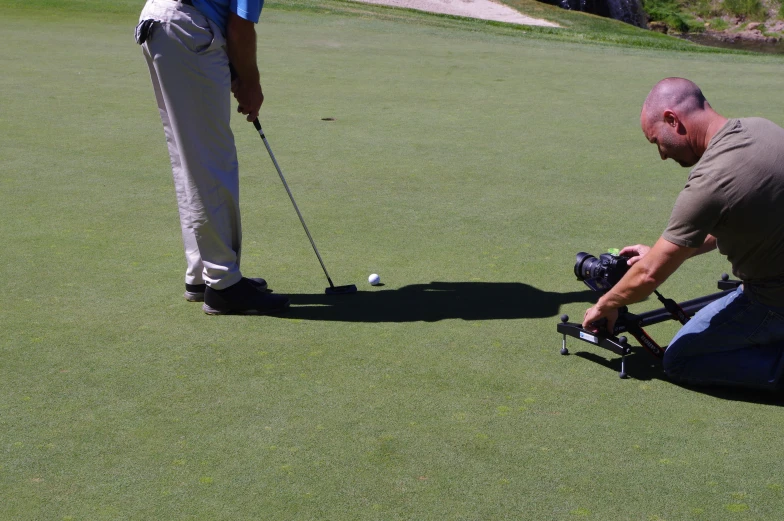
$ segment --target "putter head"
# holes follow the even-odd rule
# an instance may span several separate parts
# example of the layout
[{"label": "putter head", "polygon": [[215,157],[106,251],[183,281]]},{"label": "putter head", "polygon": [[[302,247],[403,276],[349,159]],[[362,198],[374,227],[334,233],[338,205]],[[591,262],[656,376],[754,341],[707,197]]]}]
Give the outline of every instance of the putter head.
[{"label": "putter head", "polygon": [[352,294],[357,292],[357,287],[352,284],[351,285],[337,286],[330,286],[325,289],[325,293],[328,295],[341,295]]}]

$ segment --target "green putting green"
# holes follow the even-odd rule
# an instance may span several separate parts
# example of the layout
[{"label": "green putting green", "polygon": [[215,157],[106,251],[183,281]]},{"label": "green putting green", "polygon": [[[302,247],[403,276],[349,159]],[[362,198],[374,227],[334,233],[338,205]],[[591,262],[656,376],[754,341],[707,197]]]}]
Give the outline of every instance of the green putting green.
[{"label": "green putting green", "polygon": [[[0,519],[29,520],[603,520],[772,520],[784,510],[782,401],[764,395],[699,392],[667,383],[654,359],[638,348],[628,363],[630,381],[617,378],[618,360],[608,352],[571,340],[572,356],[562,357],[556,323],[561,312],[578,319],[596,297],[573,277],[575,254],[656,241],[688,171],[660,159],[639,128],[639,107],[654,82],[669,75],[696,80],[716,109],[728,116],[764,116],[782,125],[781,58],[667,51],[564,41],[547,33],[333,1],[267,5],[258,26],[264,130],[336,285],[358,284],[356,296],[326,297],[326,280],[258,135],[239,115],[233,123],[241,165],[245,271],[292,297],[292,311],[283,317],[210,317],[182,299],[184,262],[166,147],[144,61],[132,34],[141,1],[94,2],[12,2],[0,7],[0,28],[5,44],[0,55],[0,221],[3,316],[0,340]],[[660,289],[665,296],[683,301],[715,291],[716,280],[730,266],[716,253],[689,262]],[[676,329],[672,322],[649,329],[664,344]],[[379,273],[384,287],[366,283],[370,273]],[[640,311],[659,307],[653,300],[638,305]]]}]

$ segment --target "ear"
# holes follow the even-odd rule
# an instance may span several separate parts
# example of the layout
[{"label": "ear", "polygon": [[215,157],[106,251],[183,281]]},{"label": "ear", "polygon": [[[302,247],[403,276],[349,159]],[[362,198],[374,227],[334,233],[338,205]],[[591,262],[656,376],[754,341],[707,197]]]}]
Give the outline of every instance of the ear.
[{"label": "ear", "polygon": [[678,134],[684,135],[686,134],[686,130],[685,126],[676,113],[670,110],[665,110],[663,115],[665,123],[675,129]]}]

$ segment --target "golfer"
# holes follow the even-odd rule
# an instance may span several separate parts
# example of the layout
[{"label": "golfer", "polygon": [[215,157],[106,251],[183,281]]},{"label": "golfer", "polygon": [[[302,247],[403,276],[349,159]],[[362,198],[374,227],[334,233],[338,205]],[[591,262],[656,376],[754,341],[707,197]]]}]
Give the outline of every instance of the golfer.
[{"label": "golfer", "polygon": [[[148,65],[169,151],[187,264],[185,276],[185,299],[196,302],[204,301],[203,310],[209,314],[267,314],[285,310],[289,304],[288,297],[268,293],[266,280],[244,278],[240,272],[241,234],[238,163],[234,139],[230,126],[232,92],[238,103],[239,109],[251,122],[257,117],[264,98],[256,58],[256,25],[264,0],[148,0],[142,12],[136,31],[136,41],[141,45]],[[231,80],[230,63],[236,72],[236,79]]]},{"label": "golfer", "polygon": [[684,167],[693,167],[684,188],[678,196],[667,227],[655,246],[636,245],[623,248],[620,254],[630,256],[628,274],[584,314],[583,327],[596,332],[594,322],[605,317],[611,331],[618,317],[618,308],[641,300],[648,296],[687,259],[717,249],[729,259],[733,274],[744,282],[737,290],[703,308],[678,332],[664,353],[664,371],[672,381],[690,385],[729,385],[765,389],[780,388],[784,366],[784,129],[763,118],[728,119],[714,111],[697,85],[683,78],[667,78],[655,85],[645,101],[641,112],[641,125],[645,137],[656,146],[662,159],[672,159]]}]

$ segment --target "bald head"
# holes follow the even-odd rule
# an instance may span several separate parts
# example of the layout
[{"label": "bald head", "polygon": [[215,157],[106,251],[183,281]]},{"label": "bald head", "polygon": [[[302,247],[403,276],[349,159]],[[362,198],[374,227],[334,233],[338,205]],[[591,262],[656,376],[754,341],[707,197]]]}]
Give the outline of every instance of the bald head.
[{"label": "bald head", "polygon": [[655,121],[663,117],[665,111],[670,110],[676,113],[683,119],[687,119],[696,112],[705,110],[706,106],[710,107],[701,90],[695,83],[687,79],[674,77],[662,80],[654,86],[648,95],[643,105],[642,114],[643,118],[649,122]]},{"label": "bald head", "polygon": [[694,165],[701,157],[715,132],[726,122],[726,118],[714,112],[699,87],[691,81],[683,78],[666,78],[655,85],[644,102],[640,118],[643,133],[650,142],[657,145],[661,159],[672,159],[685,167]]}]

